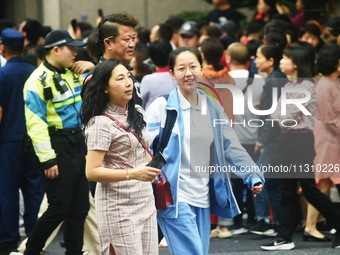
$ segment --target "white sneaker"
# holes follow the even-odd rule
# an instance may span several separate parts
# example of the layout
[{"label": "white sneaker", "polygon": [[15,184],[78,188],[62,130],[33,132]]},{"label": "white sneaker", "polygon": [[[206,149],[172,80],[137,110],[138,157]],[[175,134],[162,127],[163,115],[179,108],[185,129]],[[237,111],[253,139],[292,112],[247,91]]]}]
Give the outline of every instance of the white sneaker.
[{"label": "white sneaker", "polygon": [[8,255],[23,255],[23,253],[21,252],[12,252]]},{"label": "white sneaker", "polygon": [[160,249],[161,248],[168,247],[168,245],[165,238],[163,236],[163,238],[159,244]]}]

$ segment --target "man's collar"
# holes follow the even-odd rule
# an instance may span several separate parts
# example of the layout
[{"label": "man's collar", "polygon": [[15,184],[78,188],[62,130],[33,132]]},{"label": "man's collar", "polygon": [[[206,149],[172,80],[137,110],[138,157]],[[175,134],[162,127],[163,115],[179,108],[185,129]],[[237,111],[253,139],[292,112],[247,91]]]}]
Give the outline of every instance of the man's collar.
[{"label": "man's collar", "polygon": [[60,74],[64,74],[66,73],[66,69],[64,68],[58,68],[52,65],[48,62],[45,60],[43,63],[45,67],[52,71],[56,72]]},{"label": "man's collar", "polygon": [[[132,66],[128,65],[130,64],[125,64],[121,62],[124,66],[126,66],[127,69],[131,72],[133,70]],[[102,55],[99,60],[100,64],[101,63],[106,60],[108,59],[105,59]],[[111,59],[114,60],[116,59]]]}]

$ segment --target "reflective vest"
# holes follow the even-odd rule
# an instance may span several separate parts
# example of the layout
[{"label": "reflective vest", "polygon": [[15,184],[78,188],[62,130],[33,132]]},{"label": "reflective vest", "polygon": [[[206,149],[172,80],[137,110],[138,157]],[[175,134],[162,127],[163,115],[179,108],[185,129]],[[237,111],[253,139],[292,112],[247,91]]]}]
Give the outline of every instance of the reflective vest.
[{"label": "reflective vest", "polygon": [[71,70],[67,69],[65,74],[59,74],[45,67],[42,63],[31,75],[26,82],[24,88],[25,113],[27,130],[28,134],[32,141],[35,152],[41,163],[51,160],[56,158],[56,154],[52,148],[50,139],[49,128],[58,129],[69,129],[81,127],[80,110],[82,101],[80,95],[83,79],[81,76],[74,74]]}]

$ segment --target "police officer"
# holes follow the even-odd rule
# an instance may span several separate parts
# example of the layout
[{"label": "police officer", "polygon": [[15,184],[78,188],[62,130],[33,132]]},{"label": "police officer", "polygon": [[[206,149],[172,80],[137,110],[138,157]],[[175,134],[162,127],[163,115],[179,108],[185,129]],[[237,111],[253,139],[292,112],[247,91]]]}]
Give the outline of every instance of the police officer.
[{"label": "police officer", "polygon": [[35,152],[39,159],[41,168],[44,172],[46,192],[49,204],[44,214],[40,217],[27,241],[25,255],[32,255],[40,254],[48,237],[59,224],[64,220],[64,241],[67,255],[75,255],[82,254],[84,227],[84,222],[89,209],[88,191],[88,183],[85,176],[85,162],[86,148],[81,128],[80,113],[81,100],[80,93],[83,79],[69,69],[74,63],[76,55],[74,48],[84,46],[84,42],[73,40],[66,30],[56,30],[51,32],[46,36],[44,48],[45,48],[46,60],[34,71],[25,84],[24,91],[26,124]]},{"label": "police officer", "polygon": [[19,32],[11,28],[7,28],[2,31],[1,36],[0,50],[2,55],[7,61],[6,65],[0,69],[0,195],[0,254],[6,254],[15,249],[20,238],[19,231],[19,188],[21,189],[24,200],[24,224],[26,236],[30,234],[37,219],[40,205],[44,194],[43,182],[43,178],[38,166],[38,161],[34,154],[24,151],[22,142],[26,131],[24,111],[23,91],[24,83],[36,67],[23,61],[20,56],[24,45],[24,36]]}]

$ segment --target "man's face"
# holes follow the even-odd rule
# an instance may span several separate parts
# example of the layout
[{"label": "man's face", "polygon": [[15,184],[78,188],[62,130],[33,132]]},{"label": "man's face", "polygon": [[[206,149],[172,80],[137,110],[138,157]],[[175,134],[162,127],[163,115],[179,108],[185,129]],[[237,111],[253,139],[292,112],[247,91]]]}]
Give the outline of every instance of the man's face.
[{"label": "man's face", "polygon": [[179,47],[198,47],[199,43],[199,37],[195,35],[194,36],[180,35],[179,40]]},{"label": "man's face", "polygon": [[114,39],[105,38],[104,40],[105,48],[104,58],[107,59],[113,59],[121,61],[124,63],[129,63],[133,56],[134,51],[136,43],[136,32],[135,32],[133,27],[131,27],[119,25],[118,27],[119,33],[119,35]]},{"label": "man's face", "polygon": [[27,22],[25,21],[24,21],[20,23],[18,30],[20,33],[25,34],[25,31],[24,33],[23,29]]},{"label": "man's face", "polygon": [[75,60],[77,54],[74,47],[68,46],[64,45],[66,46],[55,46],[55,48],[59,48],[56,50],[52,49],[55,53],[55,62],[52,64],[54,65],[58,68],[69,68],[74,64]]},{"label": "man's face", "polygon": [[159,39],[158,35],[159,25],[156,25],[151,29],[149,39],[150,39],[150,43],[151,43]]},{"label": "man's face", "polygon": [[315,49],[318,45],[320,42],[319,38],[311,33],[307,32],[303,34],[299,39],[299,41],[302,41],[307,42]]}]

